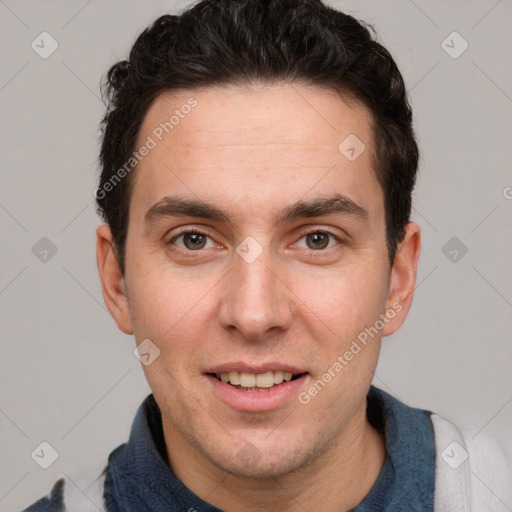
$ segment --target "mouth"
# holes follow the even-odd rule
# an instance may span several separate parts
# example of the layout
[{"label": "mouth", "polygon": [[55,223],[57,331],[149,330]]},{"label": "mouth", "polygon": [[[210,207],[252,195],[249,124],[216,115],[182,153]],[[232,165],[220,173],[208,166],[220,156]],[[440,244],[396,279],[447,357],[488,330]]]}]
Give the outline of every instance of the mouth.
[{"label": "mouth", "polygon": [[235,371],[212,373],[206,374],[226,384],[236,389],[251,392],[267,392],[277,388],[288,382],[298,379],[306,375],[306,372],[295,373],[287,371],[278,370],[274,371],[268,371],[261,373],[251,373],[243,371]]},{"label": "mouth", "polygon": [[311,375],[302,369],[276,363],[259,366],[250,366],[240,362],[227,364],[210,369],[204,374],[212,392],[215,397],[232,409],[239,411],[258,413],[268,412],[292,405],[300,391],[306,387],[310,381]]}]

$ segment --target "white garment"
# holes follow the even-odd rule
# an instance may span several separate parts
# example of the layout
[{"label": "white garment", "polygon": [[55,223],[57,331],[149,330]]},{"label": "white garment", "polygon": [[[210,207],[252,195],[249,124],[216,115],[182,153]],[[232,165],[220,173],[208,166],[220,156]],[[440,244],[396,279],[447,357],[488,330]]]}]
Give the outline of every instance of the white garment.
[{"label": "white garment", "polygon": [[434,512],[512,512],[512,441],[499,441],[483,433],[474,436],[436,414],[432,414],[431,417],[434,428],[436,453]]}]

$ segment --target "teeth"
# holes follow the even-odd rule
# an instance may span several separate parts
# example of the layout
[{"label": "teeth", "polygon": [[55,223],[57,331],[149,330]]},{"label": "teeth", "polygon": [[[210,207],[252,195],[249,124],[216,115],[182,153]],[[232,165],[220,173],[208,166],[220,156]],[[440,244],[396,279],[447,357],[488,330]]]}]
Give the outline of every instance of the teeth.
[{"label": "teeth", "polygon": [[255,387],[256,383],[256,375],[254,374],[250,374],[245,372],[241,372],[240,375],[240,386],[248,388]]},{"label": "teeth", "polygon": [[277,371],[269,371],[259,374],[255,374],[244,372],[233,371],[227,372],[222,372],[215,375],[223,382],[229,383],[234,386],[240,386],[244,388],[270,388],[276,385],[280,384],[284,381],[290,381],[293,376],[293,372],[284,372],[279,370]]},{"label": "teeth", "polygon": [[280,371],[275,371],[274,373],[273,371],[274,384],[277,384],[275,385],[282,383],[284,379],[283,376],[284,376],[284,372]]},{"label": "teeth", "polygon": [[240,373],[236,371],[230,371],[228,375],[229,381],[231,384],[236,385],[240,385],[241,383],[240,377]]},{"label": "teeth", "polygon": [[256,377],[255,382],[256,380],[256,386],[262,388],[269,388],[273,386],[274,384],[274,376],[272,371],[269,371],[262,374],[258,374]]}]

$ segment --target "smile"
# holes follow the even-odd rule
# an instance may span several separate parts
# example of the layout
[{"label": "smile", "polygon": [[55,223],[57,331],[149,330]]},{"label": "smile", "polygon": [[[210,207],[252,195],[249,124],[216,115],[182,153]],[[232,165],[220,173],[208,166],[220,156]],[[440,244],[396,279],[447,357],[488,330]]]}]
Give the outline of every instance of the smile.
[{"label": "smile", "polygon": [[269,364],[264,367],[258,367],[232,363],[213,368],[204,374],[214,396],[230,408],[240,411],[258,413],[276,410],[297,402],[293,399],[306,387],[311,377],[309,373],[301,369],[278,364]]},{"label": "smile", "polygon": [[301,376],[303,374],[293,374],[292,372],[278,371],[269,371],[257,374],[253,373],[234,371],[212,374],[219,380],[225,383],[229,384],[237,389],[242,389],[246,391],[266,391],[281,384],[295,379]]}]

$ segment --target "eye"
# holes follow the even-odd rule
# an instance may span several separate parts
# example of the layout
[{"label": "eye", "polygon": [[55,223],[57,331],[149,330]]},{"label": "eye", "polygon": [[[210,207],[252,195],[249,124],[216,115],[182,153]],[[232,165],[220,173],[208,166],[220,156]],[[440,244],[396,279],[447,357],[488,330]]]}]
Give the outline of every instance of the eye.
[{"label": "eye", "polygon": [[[169,244],[176,244],[180,249],[190,251],[195,251],[208,248],[216,246],[212,239],[207,235],[201,232],[193,230],[189,230],[180,233],[172,238],[169,242]],[[210,246],[207,246],[208,240],[210,238]],[[181,245],[175,242],[181,240]]]},{"label": "eye", "polygon": [[[306,243],[306,247],[302,246],[304,248],[314,250],[321,250],[332,247],[332,245],[329,247],[330,239],[340,243],[340,239],[332,233],[321,231],[316,231],[308,233],[302,236],[301,240],[305,239]],[[299,248],[301,246],[298,244]]]}]

